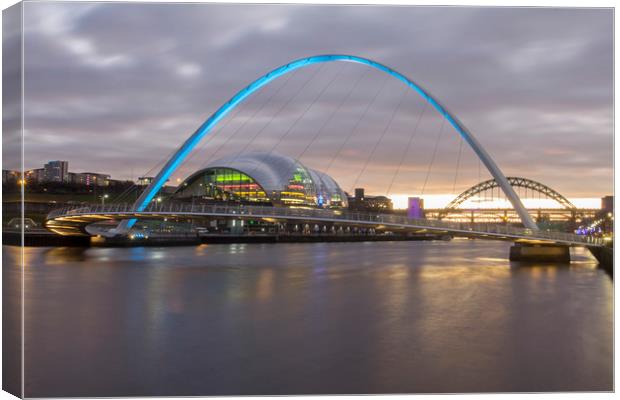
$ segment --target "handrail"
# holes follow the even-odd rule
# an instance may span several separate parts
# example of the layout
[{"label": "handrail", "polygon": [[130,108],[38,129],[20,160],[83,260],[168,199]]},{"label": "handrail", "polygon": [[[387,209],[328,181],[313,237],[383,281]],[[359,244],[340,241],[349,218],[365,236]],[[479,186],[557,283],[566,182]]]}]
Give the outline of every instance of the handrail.
[{"label": "handrail", "polygon": [[138,215],[177,214],[231,216],[266,218],[270,217],[277,218],[286,217],[299,219],[339,221],[397,225],[420,228],[427,228],[468,233],[487,234],[536,239],[543,239],[573,243],[595,245],[603,245],[602,239],[594,237],[578,235],[570,233],[536,230],[485,223],[453,222],[415,218],[399,215],[370,213],[342,210],[314,209],[258,206],[205,204],[200,205],[176,203],[157,203],[150,205],[142,212],[136,212],[131,204],[119,204],[80,206],[69,206],[53,210],[47,215],[47,220],[55,219],[66,216],[74,216],[94,214],[132,216]]}]

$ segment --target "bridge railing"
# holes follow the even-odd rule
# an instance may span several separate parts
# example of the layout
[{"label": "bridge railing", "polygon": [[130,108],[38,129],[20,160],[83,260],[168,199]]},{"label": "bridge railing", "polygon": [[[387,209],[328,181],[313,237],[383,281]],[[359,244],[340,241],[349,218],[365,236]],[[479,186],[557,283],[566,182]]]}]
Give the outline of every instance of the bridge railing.
[{"label": "bridge railing", "polygon": [[[254,206],[234,205],[198,205],[182,203],[153,203],[140,213],[153,214],[171,214],[220,215],[225,216],[238,215],[243,218],[255,215],[258,218],[290,218],[314,220],[323,220],[327,222],[333,222],[340,221],[352,223],[401,225],[405,227],[430,228],[437,230],[445,230],[455,232],[498,235],[513,237],[519,237],[598,245],[602,244],[602,240],[598,238],[577,235],[570,233],[543,230],[533,231],[529,229],[496,224],[482,223],[457,222],[423,219],[414,219],[400,215],[357,212],[344,210],[295,208],[283,207]],[[51,211],[46,218],[51,219],[67,216],[90,214],[115,215],[122,217],[127,214],[127,218],[136,213],[131,204],[114,204],[102,205],[98,204],[78,207],[70,206]]]}]

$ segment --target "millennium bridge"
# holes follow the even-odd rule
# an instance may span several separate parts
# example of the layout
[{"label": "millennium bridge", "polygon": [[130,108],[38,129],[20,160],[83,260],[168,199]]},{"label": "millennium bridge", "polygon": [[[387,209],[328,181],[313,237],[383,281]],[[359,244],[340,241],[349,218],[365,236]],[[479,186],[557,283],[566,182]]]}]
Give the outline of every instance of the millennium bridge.
[{"label": "millennium bridge", "polygon": [[[79,206],[55,210],[48,215],[45,223],[46,229],[62,235],[127,236],[138,219],[179,218],[205,218],[260,219],[268,222],[281,221],[299,221],[352,227],[370,227],[375,229],[419,233],[423,231],[492,239],[501,239],[530,244],[535,247],[545,244],[563,248],[566,253],[568,246],[586,246],[591,249],[603,247],[601,239],[566,233],[541,230],[523,204],[513,185],[545,190],[535,182],[506,177],[492,158],[463,123],[422,86],[399,72],[376,61],[352,55],[333,54],[308,57],[292,61],[275,69],[260,77],[238,92],[214,112],[181,145],[164,164],[162,168],[133,204],[122,204]],[[153,201],[169,178],[188,157],[202,139],[232,110],[256,91],[285,74],[312,65],[334,62],[356,63],[373,68],[394,78],[416,93],[443,118],[472,150],[491,175],[493,179],[463,194],[447,210],[454,210],[459,203],[473,194],[484,190],[496,188],[502,191],[506,199],[510,201],[524,228],[512,227],[500,224],[468,223],[421,219],[411,219],[404,216],[377,214],[368,214],[341,210],[285,208],[279,207],[176,204],[163,204]],[[570,208],[570,202],[549,191],[552,196]],[[109,224],[97,224],[105,221]],[[115,225],[108,225],[115,221]]]},{"label": "millennium bridge", "polygon": [[215,218],[245,220],[263,220],[267,222],[283,222],[296,221],[315,224],[327,224],[338,227],[363,227],[400,232],[423,233],[443,233],[452,235],[516,241],[552,243],[571,246],[603,246],[603,241],[599,238],[577,235],[569,233],[528,229],[496,224],[474,223],[460,223],[423,219],[414,219],[399,215],[356,212],[340,210],[316,209],[258,206],[197,205],[178,203],[155,203],[138,212],[131,204],[96,205],[81,207],[68,207],[52,211],[47,217],[46,228],[61,235],[107,235],[114,234],[116,228],[96,224],[106,221],[117,221],[131,219],[211,219]]}]

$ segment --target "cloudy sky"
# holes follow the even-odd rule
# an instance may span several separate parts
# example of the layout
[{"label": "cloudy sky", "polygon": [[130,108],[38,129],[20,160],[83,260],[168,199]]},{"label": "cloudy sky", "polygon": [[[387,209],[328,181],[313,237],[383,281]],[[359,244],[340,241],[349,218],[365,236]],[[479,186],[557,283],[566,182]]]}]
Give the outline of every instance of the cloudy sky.
[{"label": "cloudy sky", "polygon": [[[598,197],[612,192],[613,157],[612,140],[612,11],[608,9],[473,8],[337,6],[87,3],[32,3],[25,3],[25,120],[27,168],[38,167],[50,159],[70,160],[70,171],[105,172],[119,179],[155,174],[162,163],[212,112],[252,80],[278,66],[305,56],[332,53],[354,54],[382,62],[420,83],[446,105],[475,135],[508,176],[521,176],[541,181],[569,197]],[[273,82],[228,115],[172,178],[174,182],[219,157],[251,150],[275,151],[299,158],[306,164],[335,176],[346,191],[357,185],[377,194],[456,194],[489,175],[451,127],[411,91],[398,82],[364,66],[345,62],[304,68]]]}]

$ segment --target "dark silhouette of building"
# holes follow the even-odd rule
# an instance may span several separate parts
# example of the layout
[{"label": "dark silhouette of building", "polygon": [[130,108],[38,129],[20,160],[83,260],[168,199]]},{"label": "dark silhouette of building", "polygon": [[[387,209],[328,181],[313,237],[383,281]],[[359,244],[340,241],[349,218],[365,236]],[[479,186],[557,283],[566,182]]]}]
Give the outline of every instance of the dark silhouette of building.
[{"label": "dark silhouette of building", "polygon": [[68,161],[60,161],[50,161],[44,165],[44,173],[45,181],[52,182],[66,183],[69,182],[68,167]]},{"label": "dark silhouette of building", "polygon": [[601,200],[601,209],[605,212],[613,212],[614,204],[614,196],[603,196]]},{"label": "dark silhouette of building", "polygon": [[355,197],[349,197],[348,200],[350,210],[360,211],[383,212],[391,212],[393,209],[393,203],[387,196],[366,196],[364,188],[355,188]]}]

